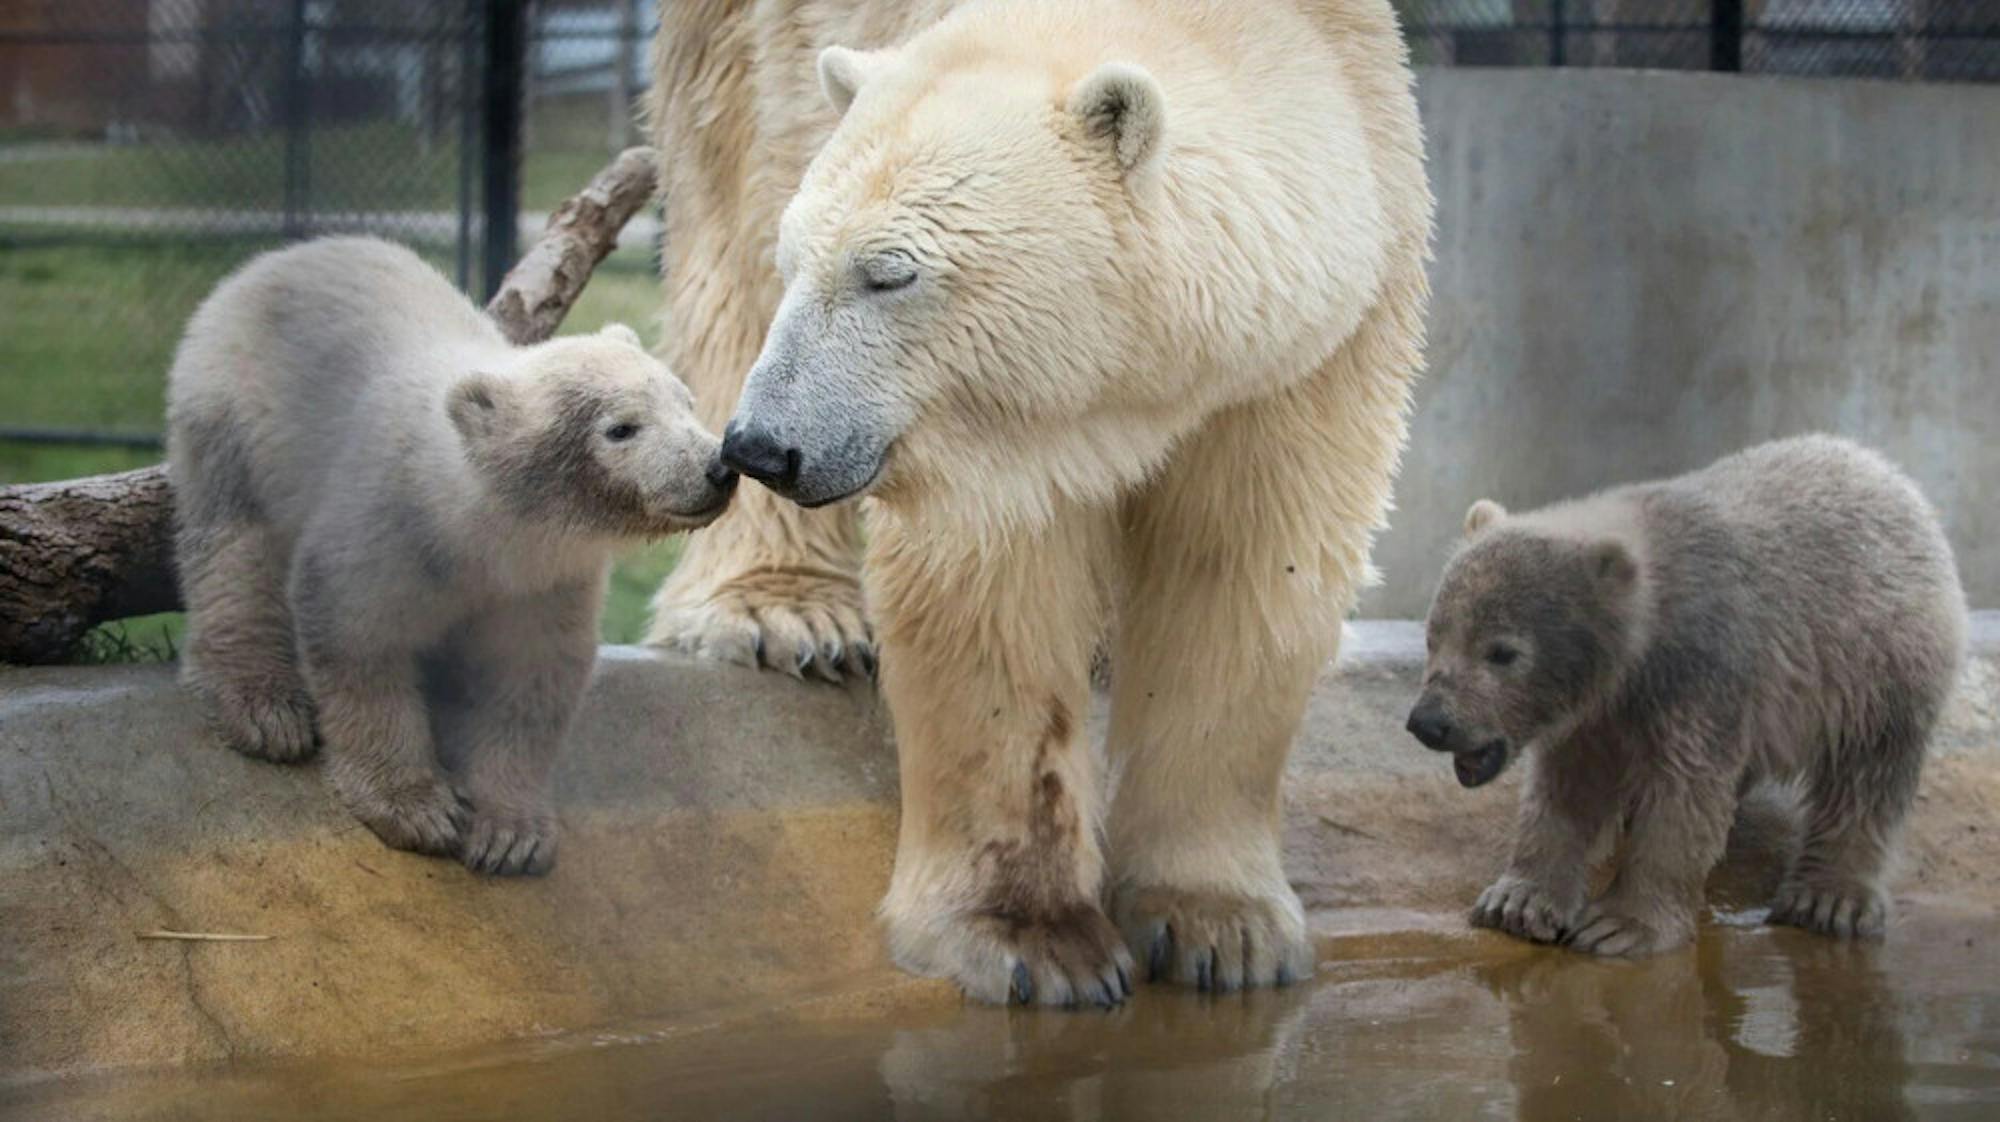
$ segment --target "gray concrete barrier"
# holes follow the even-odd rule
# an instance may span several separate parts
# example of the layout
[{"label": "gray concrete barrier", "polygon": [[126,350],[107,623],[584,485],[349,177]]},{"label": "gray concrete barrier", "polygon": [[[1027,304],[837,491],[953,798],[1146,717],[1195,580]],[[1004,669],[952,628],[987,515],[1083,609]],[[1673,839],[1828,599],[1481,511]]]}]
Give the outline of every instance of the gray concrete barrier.
[{"label": "gray concrete barrier", "polygon": [[1439,207],[1429,357],[1391,523],[1374,555],[1388,581],[1362,603],[1364,617],[1420,617],[1467,504],[1486,496],[1523,508],[1616,483],[1685,471],[1751,443],[1808,430],[1830,430],[1875,446],[1909,469],[1942,511],[1974,605],[2000,608],[2000,326],[2000,109],[2000,87],[1796,80],[1650,72],[1427,70],[1418,86]]}]

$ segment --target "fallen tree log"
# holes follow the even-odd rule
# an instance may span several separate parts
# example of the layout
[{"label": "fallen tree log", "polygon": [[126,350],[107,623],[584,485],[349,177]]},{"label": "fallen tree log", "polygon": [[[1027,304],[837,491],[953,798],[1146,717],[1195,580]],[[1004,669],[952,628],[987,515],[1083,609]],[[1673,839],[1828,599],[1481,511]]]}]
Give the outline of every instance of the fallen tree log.
[{"label": "fallen tree log", "polygon": [[[114,619],[175,610],[181,606],[172,563],[172,495],[163,466],[65,481],[0,487],[0,663],[43,664],[64,661],[92,627]],[[552,336],[631,217],[654,195],[657,168],[653,150],[634,147],[625,151],[553,213],[545,230],[507,276],[486,309],[510,339],[521,345]]]}]

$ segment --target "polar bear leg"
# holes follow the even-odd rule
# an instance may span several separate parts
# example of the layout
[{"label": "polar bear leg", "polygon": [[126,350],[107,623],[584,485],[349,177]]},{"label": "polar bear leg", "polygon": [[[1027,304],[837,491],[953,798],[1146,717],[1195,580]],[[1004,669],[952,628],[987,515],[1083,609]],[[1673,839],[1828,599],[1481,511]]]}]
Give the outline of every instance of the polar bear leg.
[{"label": "polar bear leg", "polygon": [[553,792],[554,769],[587,685],[595,659],[597,609],[603,598],[600,578],[489,606],[450,640],[426,681],[441,756],[451,766],[472,804],[460,858],[474,872],[503,875],[542,875],[554,867],[559,831]]},{"label": "polar bear leg", "polygon": [[307,542],[294,566],[290,587],[303,670],[320,718],[328,781],[348,810],[390,847],[435,855],[457,855],[468,807],[437,757],[417,651],[414,647],[385,643],[370,633],[370,623],[385,631],[384,618],[393,621],[400,604],[371,592],[368,582],[318,560]]},{"label": "polar bear leg", "polygon": [[871,528],[870,593],[880,607],[884,689],[894,721],[902,775],[902,817],[896,868],[882,911],[894,960],[913,973],[950,978],[981,1001],[1062,1005],[1118,1003],[1129,993],[1132,962],[1098,902],[1103,872],[1098,835],[1101,777],[1085,731],[1090,660],[1106,607],[1101,570],[1109,550],[1110,512],[1071,510],[1031,537],[996,543],[963,542],[949,559],[923,553],[893,523]]},{"label": "polar bear leg", "polygon": [[1288,983],[1311,975],[1315,960],[1300,903],[1284,874],[1279,848],[1280,780],[1324,647],[1286,651],[1271,641],[1232,650],[1204,645],[1218,636],[1238,632],[1257,607],[1225,578],[1201,582],[1184,569],[1176,576],[1151,571],[1135,584],[1148,598],[1125,609],[1113,658],[1113,710],[1110,750],[1121,776],[1110,816],[1111,912],[1146,978],[1222,992],[1245,987]]},{"label": "polar bear leg", "polygon": [[181,586],[188,608],[188,632],[181,673],[183,682],[200,698],[216,731],[231,748],[246,755],[278,762],[297,762],[310,756],[317,747],[312,704],[297,665],[289,611],[285,597],[286,557],[268,529],[250,520],[219,524],[201,524],[185,518],[176,542]]},{"label": "polar bear leg", "polygon": [[1920,684],[1908,690],[1899,718],[1862,745],[1849,745],[1846,755],[1826,749],[1807,776],[1803,802],[1804,844],[1778,889],[1769,921],[1839,937],[1882,938],[1889,918],[1889,901],[1880,881],[1916,792],[1923,755],[1945,694],[1941,688],[1928,698]]},{"label": "polar bear leg", "polygon": [[[289,550],[270,526],[260,503],[248,436],[226,403],[207,402],[178,388],[170,419],[170,473],[176,497],[175,558],[178,581],[188,612],[180,679],[200,700],[213,727],[229,746],[249,756],[281,762],[301,761],[316,749],[312,706],[297,665],[291,616],[286,596]],[[196,383],[215,374],[193,358],[175,376]]]},{"label": "polar bear leg", "polygon": [[1339,358],[1323,374],[1281,395],[1225,410],[1183,444],[1165,472],[1126,505],[1123,594],[1111,668],[1113,705],[1108,749],[1120,777],[1109,820],[1112,914],[1145,974],[1158,980],[1218,990],[1284,983],[1310,975],[1315,961],[1301,906],[1283,871],[1280,849],[1280,778],[1314,681],[1338,646],[1340,620],[1366,577],[1369,536],[1384,504],[1402,424],[1393,400],[1384,402],[1379,425],[1369,426],[1340,375],[1350,368]]},{"label": "polar bear leg", "polygon": [[307,657],[307,667],[327,749],[327,777],[344,805],[388,846],[433,855],[457,855],[467,808],[432,756],[428,713],[419,686],[415,659],[395,652],[383,652],[364,659],[336,660]]}]

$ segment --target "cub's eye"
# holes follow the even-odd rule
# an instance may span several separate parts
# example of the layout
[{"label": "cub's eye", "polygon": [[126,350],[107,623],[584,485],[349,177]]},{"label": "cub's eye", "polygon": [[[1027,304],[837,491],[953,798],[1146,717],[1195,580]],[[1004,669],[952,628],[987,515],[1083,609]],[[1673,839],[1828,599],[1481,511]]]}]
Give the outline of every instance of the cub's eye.
[{"label": "cub's eye", "polygon": [[1493,665],[1503,667],[1513,664],[1519,656],[1519,651],[1511,645],[1504,643],[1495,643],[1488,648],[1485,655],[1486,661]]},{"label": "cub's eye", "polygon": [[621,422],[611,426],[604,431],[605,438],[612,442],[624,442],[635,436],[640,430],[640,426],[630,422]]},{"label": "cub's eye", "polygon": [[888,292],[908,287],[918,279],[918,273],[914,262],[908,255],[898,252],[892,252],[879,255],[862,262],[858,268],[864,288],[871,292]]}]

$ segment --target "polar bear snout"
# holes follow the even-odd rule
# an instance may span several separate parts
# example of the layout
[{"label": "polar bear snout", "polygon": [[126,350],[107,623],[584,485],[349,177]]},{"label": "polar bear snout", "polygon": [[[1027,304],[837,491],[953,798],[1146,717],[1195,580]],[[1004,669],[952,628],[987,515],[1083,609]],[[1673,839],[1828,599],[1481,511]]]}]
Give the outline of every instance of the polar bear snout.
[{"label": "polar bear snout", "polygon": [[1427,693],[1412,710],[1406,724],[1406,730],[1426,747],[1435,750],[1445,750],[1450,749],[1455,727],[1438,698]]},{"label": "polar bear snout", "polygon": [[787,427],[768,425],[754,416],[741,413],[726,426],[721,446],[722,463],[804,508],[815,508],[860,495],[874,485],[882,473],[887,453],[885,442],[839,431],[840,426],[823,423],[805,427],[806,439],[795,438]]},{"label": "polar bear snout", "polygon": [[761,425],[732,420],[725,430],[721,447],[721,461],[726,469],[732,469],[782,493],[791,490],[798,482],[802,465],[802,452],[797,446],[789,445],[771,430]]},{"label": "polar bear snout", "polygon": [[726,501],[733,493],[739,481],[739,474],[725,463],[718,454],[705,470],[705,475],[712,488],[720,497],[721,501]]},{"label": "polar bear snout", "polygon": [[707,525],[723,514],[731,503],[740,478],[738,473],[722,461],[718,452],[712,455],[702,473],[707,486],[703,502],[697,508],[684,512],[674,511],[672,518],[679,528],[692,529]]}]

